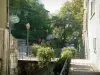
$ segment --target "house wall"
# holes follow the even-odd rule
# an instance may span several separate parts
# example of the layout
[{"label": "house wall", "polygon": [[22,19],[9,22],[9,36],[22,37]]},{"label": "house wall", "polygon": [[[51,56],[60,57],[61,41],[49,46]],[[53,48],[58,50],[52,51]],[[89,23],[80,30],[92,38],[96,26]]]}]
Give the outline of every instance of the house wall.
[{"label": "house wall", "polygon": [[0,38],[0,73],[2,73],[2,75],[10,75],[8,74],[14,75],[12,74],[17,75],[18,71],[17,73],[17,64],[18,62],[17,63],[18,58],[17,57],[18,53],[17,55],[18,50],[17,47],[18,49],[17,44],[17,40],[15,39],[14,38],[12,35],[9,35],[9,30],[7,29],[0,29],[0,36],[3,36],[1,37]]},{"label": "house wall", "polygon": [[96,61],[97,59],[96,64],[98,67],[100,71],[100,0],[96,0],[96,11],[97,15],[96,13],[97,22],[96,31],[97,43],[97,47],[96,45],[97,49],[97,57]]},{"label": "house wall", "polygon": [[12,75],[14,75],[12,74],[17,75],[18,71],[17,73],[18,69],[17,71],[18,58],[18,46],[17,41],[11,34],[10,37],[10,60],[9,58],[10,62],[10,74]]},{"label": "house wall", "polygon": [[1,58],[0,63],[1,64],[0,67],[1,71],[0,69],[0,75],[8,75],[8,51],[9,49],[7,45],[9,35],[6,30],[5,27],[6,29],[7,21],[7,0],[1,0],[0,3],[0,60]]},{"label": "house wall", "polygon": [[[95,10],[94,15],[91,16],[91,1],[92,1],[94,0],[89,0],[89,9],[87,17],[88,16],[87,22],[88,20],[87,26],[88,24],[88,31],[87,29],[88,35],[85,34],[86,38],[85,36],[85,40],[87,39],[89,40],[85,41],[85,45],[86,45],[85,48],[87,45],[88,49],[88,54],[90,61],[96,65],[99,70],[100,70],[100,0],[95,0]],[[94,49],[94,38],[96,38],[96,49]]]},{"label": "house wall", "polygon": [[90,58],[89,43],[88,36],[88,25],[87,27],[88,23],[88,13],[89,9],[88,0],[84,0],[84,9],[83,22],[83,31],[82,29],[83,33],[82,36],[83,34],[82,38],[83,36],[83,42],[85,49],[84,47],[85,51],[85,58],[88,59]]},{"label": "house wall", "polygon": [[6,25],[7,21],[7,0],[0,0],[0,28],[4,28],[3,29],[5,28],[7,24]]},{"label": "house wall", "polygon": [[[7,6],[8,6],[7,3],[8,0],[0,0],[0,75],[17,75],[17,61],[14,60],[17,60],[17,50],[18,52],[17,46],[17,42],[13,37],[13,36],[9,34],[9,29],[6,28],[8,20],[6,19],[8,18],[7,15],[8,17]],[[16,62],[13,62],[14,61]]]}]

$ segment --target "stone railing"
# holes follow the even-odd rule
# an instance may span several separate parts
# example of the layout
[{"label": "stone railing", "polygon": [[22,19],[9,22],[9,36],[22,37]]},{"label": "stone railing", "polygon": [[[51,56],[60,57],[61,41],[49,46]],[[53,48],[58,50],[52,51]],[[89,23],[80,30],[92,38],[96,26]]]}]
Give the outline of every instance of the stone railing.
[{"label": "stone railing", "polygon": [[18,48],[17,44],[18,46],[17,41],[11,34],[10,36],[10,74],[13,75],[13,74],[16,75],[17,71],[18,57],[17,59],[18,52]]}]

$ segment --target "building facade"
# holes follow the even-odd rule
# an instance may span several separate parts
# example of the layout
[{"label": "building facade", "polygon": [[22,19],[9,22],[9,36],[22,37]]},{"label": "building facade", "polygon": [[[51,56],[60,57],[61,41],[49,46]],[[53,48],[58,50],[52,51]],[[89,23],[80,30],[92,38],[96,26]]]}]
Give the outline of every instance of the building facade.
[{"label": "building facade", "polygon": [[0,75],[16,75],[17,73],[17,50],[18,52],[17,47],[17,40],[15,39],[14,38],[9,32],[9,28],[8,25],[9,21],[8,18],[9,14],[8,16],[9,10],[8,12],[9,6],[8,8],[9,4],[8,6],[8,0],[1,0],[0,3]]},{"label": "building facade", "polygon": [[84,0],[84,17],[83,28],[83,32],[82,37],[83,35],[83,41],[85,48],[85,57],[88,59],[97,66],[97,67],[100,71],[100,33],[99,35],[100,31],[100,0]]}]

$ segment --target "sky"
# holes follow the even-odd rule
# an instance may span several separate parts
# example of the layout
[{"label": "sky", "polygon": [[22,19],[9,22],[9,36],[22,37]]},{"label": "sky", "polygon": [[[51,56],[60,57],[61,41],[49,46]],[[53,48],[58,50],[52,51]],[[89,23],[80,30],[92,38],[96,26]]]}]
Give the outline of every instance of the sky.
[{"label": "sky", "polygon": [[45,8],[49,11],[51,12],[49,13],[55,13],[60,10],[60,9],[63,3],[64,5],[64,2],[69,1],[72,1],[70,0],[40,0],[44,5]]}]

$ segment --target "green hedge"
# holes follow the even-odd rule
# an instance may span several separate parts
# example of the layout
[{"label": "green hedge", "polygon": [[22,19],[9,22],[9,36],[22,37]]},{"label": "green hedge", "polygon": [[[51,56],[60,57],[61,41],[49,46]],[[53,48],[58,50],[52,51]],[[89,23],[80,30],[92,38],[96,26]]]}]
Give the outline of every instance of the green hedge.
[{"label": "green hedge", "polygon": [[72,58],[74,58],[76,55],[76,49],[72,48],[63,48],[61,53],[61,57]]},{"label": "green hedge", "polygon": [[48,64],[51,60],[51,58],[54,58],[54,50],[49,47],[40,47],[39,49],[38,47],[37,56],[40,62],[40,66],[43,67],[48,65]]},{"label": "green hedge", "polygon": [[[54,73],[54,75],[59,75],[64,65],[66,59],[65,58],[61,58],[55,63],[53,71]],[[70,66],[70,63],[71,59],[67,59],[67,63],[66,67],[68,67],[64,70],[66,70],[65,74],[68,75]]]},{"label": "green hedge", "polygon": [[32,53],[35,58],[38,50],[41,46],[36,44],[35,44],[32,46]]},{"label": "green hedge", "polygon": [[54,75],[59,75],[63,67],[66,60],[67,58],[67,63],[66,67],[65,71],[66,69],[65,75],[68,75],[70,67],[71,59],[71,58],[75,56],[75,49],[69,48],[63,48],[62,50],[60,59],[56,62],[53,70],[54,71]]}]

